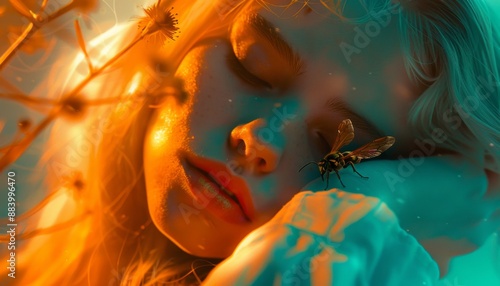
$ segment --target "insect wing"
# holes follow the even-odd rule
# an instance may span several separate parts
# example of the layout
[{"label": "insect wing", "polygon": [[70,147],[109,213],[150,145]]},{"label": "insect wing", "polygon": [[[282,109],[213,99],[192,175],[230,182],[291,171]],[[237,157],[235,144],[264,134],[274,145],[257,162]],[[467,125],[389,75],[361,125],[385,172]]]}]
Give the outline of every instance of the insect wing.
[{"label": "insect wing", "polygon": [[353,140],[354,136],[354,129],[352,123],[350,119],[344,119],[339,125],[338,129],[338,133],[332,146],[330,153],[333,153],[337,151],[342,147],[348,144]]},{"label": "insect wing", "polygon": [[356,156],[362,159],[366,159],[373,158],[378,156],[392,146],[395,142],[395,138],[391,136],[387,136],[385,137],[379,138],[353,151],[344,157]]}]

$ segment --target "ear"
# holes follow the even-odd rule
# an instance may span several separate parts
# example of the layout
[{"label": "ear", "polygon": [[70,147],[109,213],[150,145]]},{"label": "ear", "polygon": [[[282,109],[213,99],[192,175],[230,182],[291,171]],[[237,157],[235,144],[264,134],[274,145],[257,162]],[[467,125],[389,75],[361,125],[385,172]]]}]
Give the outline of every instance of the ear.
[{"label": "ear", "polygon": [[471,252],[477,249],[477,247],[468,241],[464,239],[460,240],[454,240],[448,237],[440,237],[436,238],[420,241],[421,244],[436,262],[438,264],[440,271],[440,276],[441,280],[449,271],[449,266],[452,258],[457,256],[466,254]]},{"label": "ear", "polygon": [[500,197],[500,173],[487,169],[485,169],[486,174],[488,181],[488,186],[486,194],[486,197]]}]

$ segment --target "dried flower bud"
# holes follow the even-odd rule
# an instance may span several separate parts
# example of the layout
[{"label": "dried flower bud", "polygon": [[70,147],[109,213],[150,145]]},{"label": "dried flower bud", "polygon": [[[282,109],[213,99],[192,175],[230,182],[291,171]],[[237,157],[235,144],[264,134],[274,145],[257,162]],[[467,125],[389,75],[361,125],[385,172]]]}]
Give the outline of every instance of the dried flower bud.
[{"label": "dried flower bud", "polygon": [[161,0],[159,0],[157,3],[145,9],[146,16],[140,18],[138,25],[142,32],[142,35],[146,35],[153,38],[157,42],[162,43],[169,39],[173,40],[174,36],[178,29],[178,22],[176,19],[174,14],[172,14],[173,7],[167,8],[165,3],[163,5]]},{"label": "dried flower bud", "polygon": [[79,199],[83,194],[83,192],[85,188],[85,182],[81,171],[72,171],[70,174],[63,176],[64,181],[65,179],[64,186],[69,190],[70,190],[75,199]]},{"label": "dried flower bud", "polygon": [[32,121],[29,119],[22,119],[18,121],[18,127],[21,132],[28,132],[32,125]]},{"label": "dried flower bud", "polygon": [[68,117],[72,119],[78,119],[82,118],[84,113],[85,113],[86,107],[86,103],[83,98],[77,97],[73,97],[65,99],[61,102],[62,108],[61,113],[62,111],[62,115]]},{"label": "dried flower bud", "polygon": [[73,188],[77,191],[82,191],[84,189],[85,185],[86,184],[82,181],[84,180],[79,179],[75,179],[72,183]]}]

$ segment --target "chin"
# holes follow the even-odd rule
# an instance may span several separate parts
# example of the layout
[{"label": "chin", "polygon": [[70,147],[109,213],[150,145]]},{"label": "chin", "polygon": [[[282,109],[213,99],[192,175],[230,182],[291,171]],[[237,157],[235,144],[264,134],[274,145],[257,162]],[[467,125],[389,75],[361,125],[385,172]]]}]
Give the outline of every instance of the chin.
[{"label": "chin", "polygon": [[204,214],[193,215],[188,223],[179,213],[174,212],[170,213],[162,209],[152,213],[151,217],[156,227],[162,234],[183,251],[194,256],[206,258],[217,258],[224,259],[231,255],[234,250],[244,236],[244,234],[233,229],[217,227],[214,226],[210,219],[205,218]]},{"label": "chin", "polygon": [[149,192],[149,210],[153,223],[160,232],[173,243],[184,252],[197,257],[223,259],[229,257],[233,252],[239,243],[255,226],[251,224],[236,225],[225,222],[212,214],[205,209],[197,209],[192,203],[193,199],[184,185],[182,180],[172,180],[169,186],[159,188],[153,192]]},{"label": "chin", "polygon": [[206,258],[211,258],[224,259],[228,257],[232,254],[239,242],[229,242],[225,240],[221,240],[220,237],[210,237],[213,235],[205,236],[199,234],[185,235],[188,233],[183,233],[179,235],[167,235],[168,238],[178,247],[183,251],[188,254],[199,257]]}]

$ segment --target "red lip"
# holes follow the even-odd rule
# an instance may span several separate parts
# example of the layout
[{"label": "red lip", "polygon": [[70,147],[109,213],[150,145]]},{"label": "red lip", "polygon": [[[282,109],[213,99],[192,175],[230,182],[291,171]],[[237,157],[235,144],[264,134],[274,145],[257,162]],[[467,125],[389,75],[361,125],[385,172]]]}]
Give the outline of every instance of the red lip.
[{"label": "red lip", "polygon": [[221,162],[211,160],[192,154],[185,153],[184,156],[188,162],[191,165],[210,175],[210,177],[231,194],[235,196],[245,215],[251,222],[254,219],[255,211],[250,191],[244,179],[238,176],[233,175],[229,169]]}]

